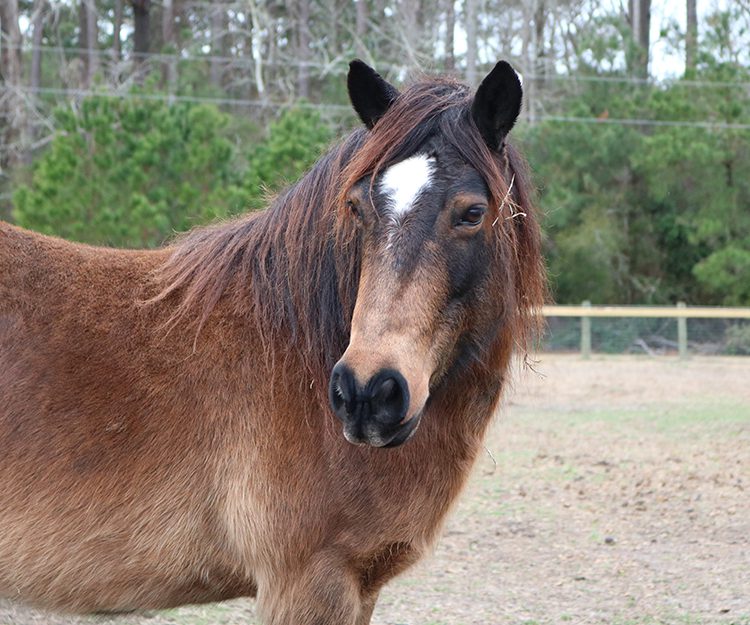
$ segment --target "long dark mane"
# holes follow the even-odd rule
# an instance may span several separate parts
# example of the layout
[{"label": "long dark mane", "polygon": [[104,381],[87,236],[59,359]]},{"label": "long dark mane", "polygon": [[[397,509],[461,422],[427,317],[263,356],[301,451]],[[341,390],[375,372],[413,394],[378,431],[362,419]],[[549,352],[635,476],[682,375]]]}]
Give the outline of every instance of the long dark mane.
[{"label": "long dark mane", "polygon": [[196,333],[205,325],[220,300],[231,297],[238,312],[252,317],[268,354],[297,353],[313,381],[325,388],[325,377],[346,346],[359,275],[359,251],[354,229],[342,204],[345,193],[356,181],[412,154],[432,133],[440,132],[484,178],[491,192],[494,228],[498,234],[496,248],[507,273],[506,287],[499,285],[498,297],[504,297],[513,313],[507,316],[518,342],[523,346],[536,328],[537,312],[545,296],[539,229],[526,167],[518,152],[508,143],[498,154],[487,147],[470,116],[471,93],[467,87],[447,79],[418,82],[404,91],[372,131],[356,130],[324,156],[302,179],[280,194],[266,210],[218,225],[196,229],[177,241],[169,260],[156,272],[160,291],[150,302],[178,299],[168,323],[172,326],[183,321],[196,324]]}]

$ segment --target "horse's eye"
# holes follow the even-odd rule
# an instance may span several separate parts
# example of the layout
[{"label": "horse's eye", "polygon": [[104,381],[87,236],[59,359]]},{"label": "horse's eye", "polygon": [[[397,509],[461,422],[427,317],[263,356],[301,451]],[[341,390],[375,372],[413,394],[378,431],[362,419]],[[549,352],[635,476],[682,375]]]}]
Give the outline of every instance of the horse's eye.
[{"label": "horse's eye", "polygon": [[482,205],[472,205],[461,215],[460,224],[463,225],[475,226],[481,223],[486,212],[487,208]]}]

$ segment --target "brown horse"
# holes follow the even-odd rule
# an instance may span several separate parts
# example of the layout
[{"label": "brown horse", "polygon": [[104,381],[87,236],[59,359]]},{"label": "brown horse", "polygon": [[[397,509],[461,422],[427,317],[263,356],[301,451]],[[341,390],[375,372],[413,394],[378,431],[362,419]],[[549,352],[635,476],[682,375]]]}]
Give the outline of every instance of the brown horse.
[{"label": "brown horse", "polygon": [[500,395],[513,350],[530,336],[545,290],[539,231],[522,160],[506,139],[521,105],[521,83],[508,63],[499,62],[475,93],[448,79],[420,81],[400,93],[364,63],[353,61],[347,81],[353,106],[365,124],[323,157],[303,179],[281,194],[266,211],[193,232],[163,251],[122,251],[78,245],[0,224],[0,594],[49,607],[80,612],[123,611],[256,595],[264,624],[364,625],[368,623],[380,588],[428,550],[475,460]]}]

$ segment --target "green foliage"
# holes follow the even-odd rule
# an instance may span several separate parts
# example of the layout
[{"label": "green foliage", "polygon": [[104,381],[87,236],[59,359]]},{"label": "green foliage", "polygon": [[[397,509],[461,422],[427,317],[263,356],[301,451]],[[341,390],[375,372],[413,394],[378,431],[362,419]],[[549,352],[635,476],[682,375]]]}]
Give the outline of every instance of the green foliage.
[{"label": "green foliage", "polygon": [[332,130],[322,119],[316,110],[305,107],[295,107],[285,111],[278,120],[270,124],[267,138],[259,144],[251,147],[248,156],[248,170],[243,183],[249,198],[249,203],[252,208],[259,208],[267,204],[267,191],[274,192],[294,181],[315,162],[331,141],[333,136]]},{"label": "green foliage", "polygon": [[750,301],[750,236],[743,241],[730,244],[711,253],[693,268],[694,275],[719,302],[728,305],[747,305]]},{"label": "green foliage", "polygon": [[[542,122],[522,130],[521,142],[541,187],[541,205],[546,215],[547,255],[555,298],[563,303],[577,303],[587,298],[594,303],[655,304],[681,302],[750,306],[750,131],[739,126],[750,125],[750,96],[742,86],[750,82],[750,70],[731,58],[726,16],[719,14],[708,21],[715,26],[704,35],[717,54],[705,54],[691,78],[706,84],[699,89],[690,81],[676,81],[668,86],[601,80],[576,85],[558,112],[568,117],[599,118],[601,123]],[[583,40],[599,67],[612,64],[595,50],[609,51],[611,43],[600,39],[606,31],[597,29],[599,39]],[[606,123],[618,119],[653,120],[658,124]]]},{"label": "green foliage", "polygon": [[[750,303],[750,167],[750,150],[748,146],[748,130],[728,128],[678,128],[659,128],[644,140],[644,151],[633,159],[634,167],[646,184],[647,200],[672,218],[671,228],[682,233],[682,246],[671,251],[672,258],[684,260],[678,276],[683,283],[693,282],[692,299],[718,304],[745,305]],[[690,97],[679,82],[670,89],[655,93],[652,99],[654,110],[664,118],[689,120],[712,119],[721,124],[747,123],[750,118],[750,99],[743,90],[723,84],[750,81],[750,72],[739,67],[712,63],[699,70],[698,78],[723,83]]]},{"label": "green foliage", "polygon": [[232,133],[237,131],[231,117],[212,106],[180,104],[170,105],[147,99],[116,99],[96,97],[83,101],[79,110],[63,109],[56,112],[57,132],[49,148],[34,165],[30,184],[19,187],[14,194],[15,219],[21,226],[83,242],[132,247],[157,247],[174,233],[202,223],[266,205],[263,188],[274,189],[301,176],[331,139],[331,131],[316,112],[306,109],[290,109],[271,125],[267,138],[251,145],[247,166],[243,162]]},{"label": "green foliage", "polygon": [[593,128],[584,125],[549,122],[530,127],[523,136],[523,144],[538,178],[544,181],[541,198],[543,211],[547,214],[547,255],[553,287],[557,300],[565,302],[579,302],[588,298],[595,304],[622,301],[633,289],[630,279],[630,265],[622,250],[627,248],[629,241],[627,225],[632,215],[632,180],[629,163],[630,154],[638,150],[641,140],[640,135],[629,127],[604,125]]},{"label": "green foliage", "polygon": [[63,109],[56,113],[57,132],[48,151],[35,163],[30,185],[18,188],[14,196],[16,221],[22,226],[84,242],[126,246],[158,246],[175,231],[186,230],[194,225],[242,210],[245,200],[233,168],[233,145],[224,134],[229,118],[213,107],[178,104],[170,106],[156,101],[93,97],[82,102],[79,110]]}]

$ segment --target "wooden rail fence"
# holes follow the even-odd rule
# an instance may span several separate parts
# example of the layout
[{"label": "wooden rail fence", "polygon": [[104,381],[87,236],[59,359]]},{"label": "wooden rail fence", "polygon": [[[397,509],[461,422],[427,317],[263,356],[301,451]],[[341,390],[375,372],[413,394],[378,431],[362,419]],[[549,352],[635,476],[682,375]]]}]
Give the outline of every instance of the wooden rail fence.
[{"label": "wooden rail fence", "polygon": [[688,352],[688,342],[687,319],[750,319],[750,308],[693,307],[681,302],[674,307],[664,306],[592,306],[589,301],[584,301],[581,306],[563,305],[549,305],[543,307],[542,312],[545,317],[577,317],[581,319],[581,356],[586,359],[590,358],[592,349],[591,334],[591,318],[612,318],[675,318],[677,323],[678,353],[680,358],[687,358]]}]

